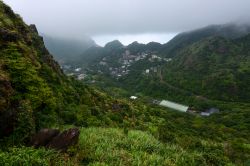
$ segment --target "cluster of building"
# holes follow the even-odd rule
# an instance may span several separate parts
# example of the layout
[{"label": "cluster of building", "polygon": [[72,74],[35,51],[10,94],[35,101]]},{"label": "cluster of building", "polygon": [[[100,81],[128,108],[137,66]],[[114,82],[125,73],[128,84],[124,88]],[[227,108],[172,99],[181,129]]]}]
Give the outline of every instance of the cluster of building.
[{"label": "cluster of building", "polygon": [[81,80],[85,79],[87,75],[85,74],[82,68],[77,67],[73,67],[70,65],[62,65],[62,68],[64,72],[67,76],[72,76],[79,80]]},{"label": "cluster of building", "polygon": [[172,61],[172,58],[163,58],[154,54],[152,54],[150,58],[149,56],[149,61],[152,62],[162,62],[163,61],[168,62]]},{"label": "cluster of building", "polygon": [[99,63],[100,66],[107,67],[110,74],[111,75],[115,77],[120,77],[129,74],[130,71],[129,68],[132,64],[140,60],[144,59],[149,55],[146,53],[139,53],[136,55],[132,55],[129,50],[127,50],[122,54],[121,58],[118,59],[118,63],[121,64],[119,67],[113,67],[109,66],[107,62],[107,58],[104,57]]},{"label": "cluster of building", "polygon": [[[155,67],[151,67],[145,70],[145,74],[149,74],[150,72],[157,73],[157,72],[159,69],[159,67],[157,66]],[[143,71],[143,73],[144,73],[144,72]]]},{"label": "cluster of building", "polygon": [[128,66],[123,66],[114,68],[113,67],[109,67],[109,71],[112,76],[120,77],[128,74],[130,71],[128,68]]},{"label": "cluster of building", "polygon": [[145,59],[148,55],[149,54],[142,52],[144,53],[138,53],[137,55],[133,55],[129,53],[131,52],[128,50],[126,50],[122,55],[122,56],[119,60],[119,62],[123,64],[124,65],[131,65],[131,64],[140,60],[141,60]]},{"label": "cluster of building", "polygon": [[[141,60],[146,59],[151,62],[161,62],[163,61],[168,62],[172,60],[171,58],[162,58],[159,56],[158,56],[151,52],[142,52],[135,55],[131,54],[129,50],[126,50],[121,56],[118,61],[119,64],[122,64],[118,67],[110,67],[107,62],[107,59],[104,57],[99,63],[100,66],[107,67],[110,74],[115,77],[120,77],[129,74],[130,71],[129,68],[132,64],[136,62]],[[155,67],[151,67],[142,72],[145,74],[149,74],[150,72],[154,72],[155,74],[158,70],[158,68],[156,65]]]}]

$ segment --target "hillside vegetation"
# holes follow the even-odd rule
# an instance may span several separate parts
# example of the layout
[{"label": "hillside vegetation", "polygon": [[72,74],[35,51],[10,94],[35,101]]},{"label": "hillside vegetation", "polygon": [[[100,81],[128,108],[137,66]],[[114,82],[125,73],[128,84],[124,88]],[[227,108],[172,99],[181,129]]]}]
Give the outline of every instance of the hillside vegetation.
[{"label": "hillside vegetation", "polygon": [[[213,26],[190,32],[182,33],[166,44],[161,46],[154,43],[154,47],[147,45],[140,44],[135,42],[127,46],[116,48],[115,44],[111,49],[101,48],[95,55],[96,59],[91,61],[87,68],[94,72],[90,73],[105,79],[104,84],[118,87],[125,89],[131,93],[139,93],[161,99],[165,98],[180,102],[184,99],[184,103],[195,105],[192,100],[200,99],[221,101],[226,102],[239,102],[248,103],[250,96],[250,90],[248,85],[250,84],[250,75],[249,32],[248,26],[225,25],[223,26]],[[164,48],[175,44],[175,47],[171,48],[172,52],[171,56]],[[158,56],[159,59],[152,60],[151,56]],[[144,54],[148,56],[144,59],[140,58]],[[139,57],[139,60],[134,59],[130,60],[133,57]],[[145,74],[146,69],[150,71],[148,74]],[[81,67],[81,61],[77,64]],[[90,56],[94,54],[89,52]],[[148,49],[152,47],[156,49]],[[112,73],[116,73],[115,77]]]},{"label": "hillside vegetation", "polygon": [[82,125],[88,125],[88,121],[83,118],[96,118],[98,114],[100,118],[107,112],[111,112],[115,109],[120,110],[126,110],[130,108],[126,101],[122,101],[116,100],[104,93],[100,92],[94,88],[88,87],[79,82],[65,76],[58,65],[45,47],[42,38],[38,36],[37,31],[34,25],[30,26],[25,25],[20,17],[14,14],[12,10],[1,2],[0,10],[1,12],[0,18],[1,22],[1,36],[0,41],[1,47],[0,51],[1,55],[0,60],[0,72],[1,94],[0,98],[1,120],[1,138],[12,135],[15,141],[20,142],[25,141],[33,133],[41,128],[45,127],[60,126],[66,123]]},{"label": "hillside vegetation", "polygon": [[[110,92],[104,92],[94,85],[87,85],[70,77],[65,76],[59,65],[45,47],[42,37],[38,35],[36,27],[26,25],[18,15],[14,14],[10,8],[0,1],[0,165],[198,165],[250,165],[250,144],[249,140],[250,134],[249,111],[249,103],[225,102],[219,101],[222,111],[207,118],[195,115],[180,113],[151,104],[143,94],[138,100],[128,100],[121,94],[122,90],[114,86],[110,86]],[[64,153],[51,149],[28,147],[31,137],[42,128],[56,128],[63,130],[71,127],[78,127],[81,133],[78,144],[70,148]],[[223,39],[217,39],[233,45],[232,52],[238,49],[244,48],[245,52],[249,53],[249,36],[238,41],[230,41]],[[109,50],[108,54],[115,57],[117,52],[123,53],[124,47],[116,41],[106,46],[105,50]],[[143,75],[139,85],[145,86],[141,89],[150,90],[150,86],[146,87],[146,78],[149,85],[153,84],[162,88],[156,82],[158,77]],[[247,60],[242,56],[246,64],[241,64],[238,72],[248,72]],[[198,53],[212,39],[208,39],[197,49]],[[160,46],[156,43],[150,43],[149,47],[154,50]],[[246,101],[242,96],[237,96],[237,100]],[[184,97],[178,99],[186,102],[189,98]],[[195,51],[193,55],[195,59],[200,56]],[[128,89],[139,80],[128,84]],[[143,68],[143,64],[138,63],[138,68]],[[241,42],[241,44],[233,46],[234,42]],[[229,57],[230,61],[235,61],[234,57]],[[194,48],[197,43],[187,49]],[[163,69],[163,75],[168,72]],[[242,83],[248,83],[242,78]],[[172,96],[177,96],[174,90]],[[103,79],[111,80],[108,76]],[[180,53],[176,58],[182,57]],[[114,60],[112,65],[117,65]],[[244,93],[246,98],[249,93]],[[134,86],[135,90],[140,86]],[[111,93],[116,94],[111,97]]]},{"label": "hillside vegetation", "polygon": [[[182,99],[187,100],[189,104],[190,102],[188,98],[202,98],[208,101],[213,100],[229,102],[243,102],[248,103],[250,96],[250,90],[248,85],[250,84],[250,72],[249,35],[235,40],[231,40],[219,37],[211,37],[207,38],[188,46],[183,49],[179,50],[177,54],[173,57],[171,62],[163,63],[150,63],[146,61],[141,61],[136,63],[130,68],[131,72],[119,80],[120,85],[124,88],[130,91],[131,90],[135,92],[141,92],[147,95],[162,98],[169,98],[181,102]],[[153,66],[157,66],[157,73],[152,72],[146,76],[141,73]]]}]

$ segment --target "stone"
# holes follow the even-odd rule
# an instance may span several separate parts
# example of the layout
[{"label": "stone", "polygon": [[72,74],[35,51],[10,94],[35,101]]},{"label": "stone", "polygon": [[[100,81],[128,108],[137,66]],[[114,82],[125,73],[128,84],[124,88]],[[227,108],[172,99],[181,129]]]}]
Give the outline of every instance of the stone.
[{"label": "stone", "polygon": [[56,136],[57,137],[54,137],[52,141],[50,141],[46,147],[53,149],[54,149],[64,152],[71,146],[77,144],[79,138],[80,132],[78,128],[71,128],[73,129],[69,129],[65,131],[64,131]]},{"label": "stone", "polygon": [[60,131],[56,129],[41,129],[38,133],[34,135],[31,141],[31,145],[37,148],[38,147],[45,146],[55,137],[60,133]]},{"label": "stone", "polygon": [[31,31],[37,34],[38,34],[38,31],[35,25],[36,24],[31,24],[29,27]]}]

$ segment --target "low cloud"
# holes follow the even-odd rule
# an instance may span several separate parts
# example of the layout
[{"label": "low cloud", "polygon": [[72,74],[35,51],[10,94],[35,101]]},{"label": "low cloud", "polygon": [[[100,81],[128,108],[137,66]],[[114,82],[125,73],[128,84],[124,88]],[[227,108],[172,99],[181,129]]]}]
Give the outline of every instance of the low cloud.
[{"label": "low cloud", "polygon": [[35,23],[40,31],[47,34],[68,37],[75,37],[80,38],[84,35],[94,36],[103,35],[141,34],[146,33],[173,33],[185,31],[201,27],[212,24],[222,24],[230,22],[247,22],[250,17],[250,0],[163,0],[69,0],[4,0],[8,4],[18,13],[22,16],[27,23]]}]

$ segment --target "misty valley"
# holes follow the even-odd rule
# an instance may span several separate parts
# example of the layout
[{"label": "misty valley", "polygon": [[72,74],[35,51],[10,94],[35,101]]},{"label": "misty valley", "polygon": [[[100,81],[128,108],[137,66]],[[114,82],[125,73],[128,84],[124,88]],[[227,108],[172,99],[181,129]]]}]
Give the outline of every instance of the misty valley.
[{"label": "misty valley", "polygon": [[[174,3],[160,1],[140,2],[107,0],[106,4],[94,1],[82,2],[54,1],[49,6],[42,2],[20,2],[9,0],[0,1],[0,165],[37,165],[48,165],[131,166],[228,166],[250,166],[250,23],[233,21],[219,15],[216,6],[214,11],[217,15],[209,22],[213,15],[206,10],[213,2],[199,6],[205,11],[199,13],[207,20],[205,27],[201,19],[193,20],[194,24],[192,28],[186,28],[190,23],[179,24],[180,19],[178,15],[174,16],[177,21],[171,21],[173,25],[162,23],[170,18],[165,10],[160,12],[156,9],[165,9],[167,5],[173,5],[171,11],[178,11],[179,6]],[[102,36],[107,34],[118,35],[119,39],[105,39],[105,45],[100,45],[97,39],[98,34]],[[168,28],[182,26],[183,30],[176,28],[176,35],[172,38],[162,39],[174,31]],[[191,0],[184,10],[192,14],[195,0]],[[44,14],[36,14],[37,5],[51,14],[51,18]],[[91,18],[99,18],[105,20],[101,22],[86,19],[87,11],[91,11]],[[221,12],[228,16],[227,7],[231,8],[230,3],[223,0],[225,7]],[[96,29],[96,35],[80,35],[80,28],[87,34]],[[133,35],[140,36],[142,40],[130,42]],[[130,34],[129,41],[127,36],[120,38],[122,32]],[[156,14],[160,19],[152,18],[147,13]],[[133,15],[135,11],[144,14],[144,17]],[[237,13],[247,15],[244,8]],[[240,1],[238,3],[247,8],[246,2]],[[158,30],[162,25],[167,31]],[[160,36],[149,35],[151,31]],[[57,16],[68,11],[66,16]],[[50,23],[56,17],[57,22]],[[60,3],[61,7],[52,6]],[[105,16],[110,13],[108,21]],[[86,28],[80,25],[81,20]],[[160,25],[154,28],[151,24]],[[113,4],[117,9],[110,8]],[[54,25],[59,26],[53,31]]]}]

